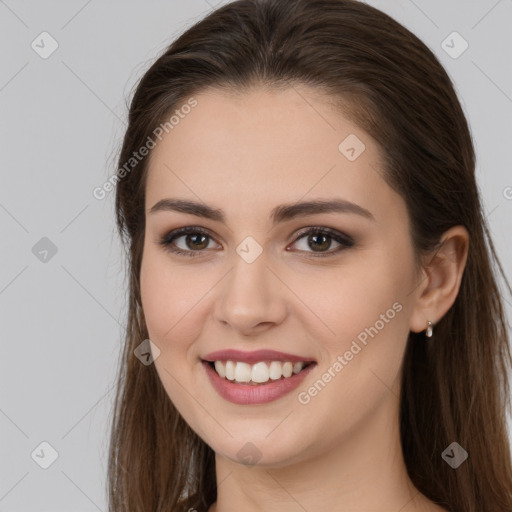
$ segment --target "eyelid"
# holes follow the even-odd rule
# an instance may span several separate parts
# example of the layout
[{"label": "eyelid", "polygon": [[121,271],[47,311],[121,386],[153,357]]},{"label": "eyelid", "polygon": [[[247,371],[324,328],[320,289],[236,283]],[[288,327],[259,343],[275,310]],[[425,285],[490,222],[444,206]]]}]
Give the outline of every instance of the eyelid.
[{"label": "eyelid", "polygon": [[327,226],[312,225],[301,229],[294,236],[292,242],[294,243],[305,235],[311,233],[311,232],[316,233],[326,234],[335,239],[340,238],[343,243],[350,244],[354,244],[354,239],[350,236],[336,229],[327,227]]},{"label": "eyelid", "polygon": [[186,227],[177,228],[169,231],[157,242],[172,253],[192,255],[195,253],[207,252],[205,250],[197,251],[193,251],[191,250],[187,251],[177,248],[171,248],[171,244],[177,239],[190,233],[195,234],[201,234],[206,236],[212,240],[216,241],[215,239],[207,229],[196,226],[184,226]]},{"label": "eyelid", "polygon": [[[336,255],[345,249],[352,247],[355,243],[352,237],[338,230],[324,226],[313,225],[305,227],[294,234],[291,244],[294,244],[309,234],[319,234],[327,236],[341,245],[337,248],[322,252],[308,251],[293,251],[300,254],[303,253],[308,257],[327,257]],[[174,229],[164,235],[158,242],[161,245],[170,252],[175,254],[195,257],[203,253],[211,252],[204,249],[195,251],[193,250],[185,250],[174,247],[172,247],[172,243],[177,239],[190,233],[195,234],[201,234],[218,243],[215,238],[208,229],[197,226],[187,226]],[[285,249],[288,251],[289,243]]]}]

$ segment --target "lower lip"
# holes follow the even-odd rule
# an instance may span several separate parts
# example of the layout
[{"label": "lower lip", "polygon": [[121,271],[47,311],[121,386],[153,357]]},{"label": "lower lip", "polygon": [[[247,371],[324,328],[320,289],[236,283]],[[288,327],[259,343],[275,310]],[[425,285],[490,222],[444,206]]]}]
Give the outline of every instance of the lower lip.
[{"label": "lower lip", "polygon": [[225,399],[233,403],[245,405],[267,403],[278,399],[296,389],[299,385],[314,367],[316,363],[311,364],[299,373],[287,378],[271,381],[265,384],[252,385],[235,383],[219,376],[218,374],[207,362],[203,361],[202,363],[211,382],[216,391]]}]

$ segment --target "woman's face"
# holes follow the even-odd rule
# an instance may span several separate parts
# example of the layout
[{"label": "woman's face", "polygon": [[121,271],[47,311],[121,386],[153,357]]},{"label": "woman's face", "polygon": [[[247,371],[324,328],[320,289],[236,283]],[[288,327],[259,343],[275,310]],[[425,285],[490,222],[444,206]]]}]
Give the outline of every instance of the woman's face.
[{"label": "woman's face", "polygon": [[[378,440],[379,433],[368,428],[379,414],[397,415],[400,370],[418,287],[405,202],[382,180],[379,148],[369,135],[331,109],[311,88],[296,87],[274,92],[259,89],[237,96],[210,90],[195,96],[197,106],[180,110],[179,120],[152,151],[146,191],[146,227],[141,275],[141,295],[149,336],[160,351],[154,363],[168,396],[193,430],[218,454],[234,461],[279,466],[327,453],[364,431]],[[234,371],[237,379],[268,380],[267,384],[241,384],[213,374],[205,359],[231,360],[225,372]],[[163,207],[150,210],[164,199],[197,203],[197,214]],[[295,205],[318,201],[348,201],[339,209],[288,208]],[[166,247],[160,243],[173,229],[195,227],[202,231],[178,234]],[[315,363],[287,378],[293,355],[300,361]],[[212,356],[208,355],[222,350],[236,350],[244,353]],[[287,354],[251,354],[264,349]],[[215,211],[215,218],[199,214],[206,209]],[[321,228],[324,232],[306,233],[312,227]]]}]

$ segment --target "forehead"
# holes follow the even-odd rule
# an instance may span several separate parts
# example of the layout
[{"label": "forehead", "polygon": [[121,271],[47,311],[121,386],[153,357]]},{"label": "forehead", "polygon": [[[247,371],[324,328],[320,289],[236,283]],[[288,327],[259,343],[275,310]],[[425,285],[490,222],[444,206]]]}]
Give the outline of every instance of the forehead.
[{"label": "forehead", "polygon": [[211,89],[194,96],[197,105],[179,116],[179,122],[173,126],[151,152],[146,190],[146,209],[165,196],[179,197],[203,201],[213,206],[228,210],[231,204],[237,215],[250,208],[252,213],[256,204],[268,211],[277,204],[305,199],[338,197],[377,209],[389,207],[389,201],[400,199],[383,180],[380,153],[377,143],[359,127],[336,111],[314,90],[304,86],[294,86],[280,90],[271,90],[260,88],[237,94]]}]

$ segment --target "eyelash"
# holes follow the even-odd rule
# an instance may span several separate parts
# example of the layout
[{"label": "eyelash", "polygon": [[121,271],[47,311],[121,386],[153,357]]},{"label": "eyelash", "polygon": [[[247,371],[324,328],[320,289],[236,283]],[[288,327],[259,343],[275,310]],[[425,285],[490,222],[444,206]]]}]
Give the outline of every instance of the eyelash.
[{"label": "eyelash", "polygon": [[[317,257],[327,257],[336,255],[341,251],[354,245],[354,241],[350,237],[329,228],[317,227],[311,227],[302,232],[294,239],[293,244],[307,235],[313,234],[318,235],[326,235],[330,238],[341,244],[339,247],[328,252],[322,252],[316,253],[312,251],[310,256]],[[172,231],[166,234],[159,242],[165,249],[175,254],[191,257],[195,257],[197,253],[203,252],[206,250],[191,250],[185,251],[172,246],[172,242],[183,235],[190,234],[200,234],[212,239],[211,235],[205,230],[201,228],[191,226]]]}]

